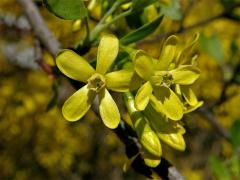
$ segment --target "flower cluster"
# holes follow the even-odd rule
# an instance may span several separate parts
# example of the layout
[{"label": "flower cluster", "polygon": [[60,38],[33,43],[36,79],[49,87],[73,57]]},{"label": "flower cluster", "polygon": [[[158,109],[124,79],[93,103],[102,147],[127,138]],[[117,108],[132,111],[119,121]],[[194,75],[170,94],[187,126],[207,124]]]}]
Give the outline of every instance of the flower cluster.
[{"label": "flower cluster", "polygon": [[99,109],[100,115],[105,125],[110,128],[116,128],[120,121],[120,114],[117,106],[110,94],[108,90],[119,92],[124,92],[124,100],[132,121],[133,126],[143,147],[142,150],[144,159],[146,164],[153,167],[157,166],[160,162],[162,151],[160,140],[175,149],[180,150],[185,150],[185,142],[183,138],[185,131],[181,124],[181,120],[184,114],[192,111],[201,106],[203,102],[199,102],[191,87],[191,85],[200,77],[200,71],[196,64],[195,46],[198,39],[198,34],[182,49],[179,45],[179,39],[175,35],[171,36],[164,42],[159,59],[154,59],[141,50],[134,51],[131,56],[133,68],[124,68],[120,70],[112,72],[108,72],[117,57],[119,49],[119,41],[114,35],[106,35],[101,38],[98,49],[96,70],[82,57],[70,50],[63,50],[57,55],[56,62],[58,67],[64,74],[70,78],[86,83],[87,84],[73,94],[64,104],[62,109],[64,117],[70,121],[75,121],[81,119],[90,108],[96,96],[98,96],[99,102]]}]

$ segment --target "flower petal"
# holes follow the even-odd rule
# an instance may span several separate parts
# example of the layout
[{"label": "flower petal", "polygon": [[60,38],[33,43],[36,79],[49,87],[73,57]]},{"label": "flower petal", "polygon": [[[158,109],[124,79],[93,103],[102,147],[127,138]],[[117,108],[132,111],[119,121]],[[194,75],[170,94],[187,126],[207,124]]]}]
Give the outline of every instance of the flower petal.
[{"label": "flower petal", "polygon": [[117,127],[120,121],[120,114],[118,108],[116,104],[112,98],[110,94],[106,88],[104,88],[99,94],[99,111],[104,124],[109,128],[113,129]]},{"label": "flower petal", "polygon": [[202,101],[200,101],[194,106],[187,107],[187,109],[183,112],[185,113],[189,113],[196,110],[198,108],[202,106],[204,102]]},{"label": "flower petal", "polygon": [[196,47],[199,37],[199,33],[196,33],[192,39],[186,43],[186,45],[182,51],[181,50],[180,55],[178,61],[179,66],[180,65],[186,64],[190,64],[193,62],[190,62],[194,59],[192,58],[196,58]]},{"label": "flower petal", "polygon": [[132,69],[123,69],[123,70],[112,72],[105,75],[106,81],[107,82],[106,85],[108,89],[119,92],[124,92],[129,91],[130,83],[131,83],[134,72]]},{"label": "flower petal", "polygon": [[152,89],[153,90],[150,82],[148,81],[143,85],[141,86],[137,92],[137,93],[135,97],[135,105],[136,109],[140,111],[144,110],[147,105],[148,105],[150,97],[152,93]]},{"label": "flower petal", "polygon": [[151,96],[151,104],[154,108],[155,110],[164,114],[170,119],[175,120],[179,120],[182,118],[183,114],[183,107],[182,103],[179,98],[170,88],[161,86],[159,87],[154,87],[154,95],[156,96]]},{"label": "flower petal", "polygon": [[149,80],[149,79],[152,74],[154,69],[153,62],[152,58],[149,56],[143,51],[139,50],[136,55],[134,61],[134,66],[135,70],[139,76],[145,80]]},{"label": "flower petal", "polygon": [[156,112],[153,107],[149,104],[144,111],[144,113],[147,118],[148,119],[151,126],[155,131],[160,139],[173,148],[179,150],[184,150],[185,148],[185,142],[182,135],[183,134],[185,133],[185,130],[178,122],[167,119],[163,114]]},{"label": "flower petal", "polygon": [[157,134],[161,133],[162,134],[181,133],[182,133],[184,129],[179,123],[178,121],[175,121],[168,119],[167,118],[164,114],[157,112],[156,111],[152,106],[150,103],[145,109],[143,112],[146,117],[147,117],[148,121],[149,122],[151,126]]},{"label": "flower petal", "polygon": [[171,73],[173,77],[173,81],[177,84],[184,85],[188,85],[192,84],[199,78],[200,74],[200,70],[196,66],[188,65],[183,65],[178,68],[171,71],[169,72]]},{"label": "flower petal", "polygon": [[62,50],[59,54],[58,52],[56,59],[56,63],[61,72],[70,78],[76,80],[83,82],[86,82],[87,80],[95,71],[91,65],[82,57],[76,53],[74,51],[65,49],[66,50]]},{"label": "flower petal", "polygon": [[85,86],[80,89],[73,94],[64,104],[62,110],[63,116],[69,121],[76,121],[82,118],[89,109],[96,95],[96,94],[91,91],[90,92],[86,84]]},{"label": "flower petal", "polygon": [[149,153],[143,150],[143,155],[142,153],[144,161],[146,165],[153,168],[158,166],[159,165],[161,161],[161,157],[155,157],[153,156]]},{"label": "flower petal", "polygon": [[180,151],[184,151],[186,147],[185,141],[182,134],[178,133],[174,134],[160,134],[158,135],[160,139],[161,140],[173,148]]},{"label": "flower petal", "polygon": [[97,58],[97,63],[96,72],[100,73],[101,74],[105,74],[116,58],[118,54],[119,46],[119,40],[113,35],[104,35],[101,39],[99,44]]},{"label": "flower petal", "polygon": [[140,116],[134,124],[134,127],[136,131],[137,135],[139,139],[139,140],[145,149],[152,155],[156,157],[161,157],[162,153],[162,150],[161,145],[159,139],[157,135],[152,129],[146,120],[142,115],[142,117]]},{"label": "flower petal", "polygon": [[198,102],[198,100],[196,96],[191,87],[187,86],[181,86],[181,92],[187,102],[190,106],[195,106]]},{"label": "flower petal", "polygon": [[176,48],[177,50],[176,46],[178,42],[178,40],[177,36],[171,35],[173,36],[168,37],[166,41],[165,41],[162,49],[161,54],[159,58],[159,63],[157,65],[156,69],[159,70],[167,70],[171,62],[173,61],[176,54]]}]

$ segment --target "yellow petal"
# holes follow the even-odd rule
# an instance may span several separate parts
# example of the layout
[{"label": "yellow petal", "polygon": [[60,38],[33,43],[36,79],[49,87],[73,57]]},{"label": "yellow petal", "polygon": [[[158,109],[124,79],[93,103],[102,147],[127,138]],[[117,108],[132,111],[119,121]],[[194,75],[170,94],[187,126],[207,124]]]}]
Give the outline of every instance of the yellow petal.
[{"label": "yellow petal", "polygon": [[162,153],[162,150],[160,142],[158,137],[156,133],[152,130],[150,126],[146,120],[143,116],[142,116],[137,119],[138,120],[134,123],[134,127],[136,131],[137,135],[139,139],[139,140],[143,146],[149,153],[155,157],[161,157]]},{"label": "yellow petal", "polygon": [[191,64],[191,62],[194,57],[196,58],[196,54],[195,51],[196,47],[199,37],[199,33],[196,33],[192,39],[188,42],[186,43],[186,47],[184,48],[180,54],[178,61],[179,66],[180,65],[185,64]]},{"label": "yellow petal", "polygon": [[97,58],[97,63],[96,72],[100,73],[101,74],[105,74],[110,67],[112,65],[118,54],[119,46],[119,40],[113,35],[104,35],[101,39],[99,44]]},{"label": "yellow petal", "polygon": [[135,106],[137,110],[141,111],[145,109],[145,108],[149,102],[150,97],[152,93],[152,87],[150,82],[148,81],[143,85],[141,87],[137,92],[136,96],[135,97]]},{"label": "yellow petal", "polygon": [[189,113],[196,110],[198,108],[202,106],[204,102],[203,101],[199,101],[195,106],[191,106],[187,108],[184,112],[185,113]]},{"label": "yellow petal", "polygon": [[66,50],[62,50],[59,54],[58,52],[56,59],[56,63],[61,72],[70,78],[76,80],[83,82],[86,82],[87,80],[95,71],[89,63],[82,57],[74,52],[75,51],[64,49]]},{"label": "yellow petal", "polygon": [[129,91],[130,83],[132,80],[132,76],[133,78],[134,71],[130,69],[123,69],[123,70],[112,72],[105,75],[107,88],[114,91],[120,92],[124,92]]},{"label": "yellow petal", "polygon": [[178,68],[171,71],[169,72],[171,73],[173,77],[173,81],[177,84],[184,85],[188,85],[192,84],[199,78],[200,74],[200,70],[196,66],[188,65],[183,65]]},{"label": "yellow petal", "polygon": [[188,86],[181,86],[181,90],[182,94],[184,97],[187,103],[191,106],[195,106],[198,102],[197,98],[195,94],[192,89],[193,88],[191,88]]},{"label": "yellow petal", "polygon": [[150,105],[148,105],[144,111],[144,113],[148,120],[151,126],[155,131],[160,139],[161,140],[163,141],[167,144],[175,149],[180,150],[184,150],[185,148],[185,142],[182,135],[183,134],[185,133],[185,130],[178,122],[170,120],[163,116],[163,114],[156,112],[152,106]]},{"label": "yellow petal", "polygon": [[104,88],[99,94],[99,111],[104,124],[109,128],[113,129],[117,127],[120,121],[120,114],[118,108],[116,104],[112,98],[110,94],[106,88]]},{"label": "yellow petal", "polygon": [[173,148],[180,151],[184,151],[186,147],[185,141],[182,134],[178,133],[174,134],[159,134],[159,138],[164,142]]},{"label": "yellow petal", "polygon": [[86,84],[85,86],[80,89],[73,94],[64,104],[62,110],[63,116],[69,121],[76,121],[82,118],[89,109],[96,95],[96,94],[91,91],[90,92]]},{"label": "yellow petal", "polygon": [[145,80],[149,80],[149,79],[152,74],[154,69],[153,62],[152,58],[149,56],[143,51],[139,50],[136,55],[134,61],[134,66],[135,70],[139,76]]},{"label": "yellow petal", "polygon": [[146,165],[153,168],[158,166],[159,165],[161,161],[161,157],[155,157],[150,154],[146,152],[143,153],[143,158]]},{"label": "yellow petal", "polygon": [[157,134],[157,135],[162,134],[167,134],[178,133],[183,134],[185,133],[185,129],[179,124],[179,121],[174,121],[166,118],[166,116],[164,116],[164,114],[157,112],[156,111],[150,104],[145,108],[144,112],[143,110],[145,116],[147,117],[148,121],[149,122],[151,127],[154,129]]},{"label": "yellow petal", "polygon": [[176,54],[176,50],[177,48],[176,46],[178,42],[178,38],[175,36],[173,35],[168,38],[167,39],[164,44],[162,49],[161,54],[159,58],[159,62],[156,68],[158,70],[167,70],[171,62],[173,61]]},{"label": "yellow petal", "polygon": [[155,110],[164,114],[170,119],[175,120],[179,120],[182,118],[183,114],[183,107],[182,103],[179,98],[170,88],[161,86],[159,87],[154,87],[154,96],[151,96],[151,101],[150,101]]}]

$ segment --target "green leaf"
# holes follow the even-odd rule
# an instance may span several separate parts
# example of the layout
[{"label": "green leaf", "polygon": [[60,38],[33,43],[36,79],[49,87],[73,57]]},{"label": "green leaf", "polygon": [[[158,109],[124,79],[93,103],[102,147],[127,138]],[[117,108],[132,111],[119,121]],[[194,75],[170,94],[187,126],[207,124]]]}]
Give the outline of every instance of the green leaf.
[{"label": "green leaf", "polygon": [[160,16],[158,17],[153,21],[146,24],[137,29],[136,30],[129,33],[120,39],[120,43],[124,45],[128,45],[129,44],[140,40],[144,38],[155,31],[161,22],[163,18],[163,16]]},{"label": "green leaf", "polygon": [[231,140],[234,148],[237,149],[235,148],[240,148],[240,120],[236,120],[233,124],[231,130]]},{"label": "green leaf", "polygon": [[180,7],[180,1],[176,0],[172,0],[170,4],[163,3],[159,6],[161,6],[161,12],[167,17],[173,20],[180,20],[182,17],[182,15]]},{"label": "green leaf", "polygon": [[73,20],[80,19],[87,16],[87,10],[82,0],[43,0],[43,1],[46,6],[48,10],[60,18],[69,20]]},{"label": "green leaf", "polygon": [[213,157],[210,157],[210,162],[211,168],[214,174],[216,175],[217,179],[222,180],[228,180],[232,179],[230,177],[229,171],[226,168],[221,162],[219,158],[215,156],[211,156]]},{"label": "green leaf", "polygon": [[132,11],[138,11],[156,2],[158,0],[133,0],[132,3],[133,3],[132,6]]},{"label": "green leaf", "polygon": [[203,51],[211,56],[221,64],[223,64],[224,59],[224,55],[223,46],[222,48],[221,42],[218,36],[217,35],[213,35],[209,37],[208,37],[201,33],[199,41],[200,42],[200,46]]}]

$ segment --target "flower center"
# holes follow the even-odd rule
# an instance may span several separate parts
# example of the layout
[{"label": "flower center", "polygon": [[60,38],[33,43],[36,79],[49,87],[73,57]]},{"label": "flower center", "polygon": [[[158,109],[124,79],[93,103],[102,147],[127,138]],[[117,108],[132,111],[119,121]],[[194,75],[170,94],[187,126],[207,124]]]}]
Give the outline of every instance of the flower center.
[{"label": "flower center", "polygon": [[105,87],[106,83],[104,76],[100,74],[96,73],[94,74],[89,78],[87,82],[88,82],[88,88],[93,91],[97,93]]},{"label": "flower center", "polygon": [[156,86],[166,86],[168,87],[173,84],[173,79],[172,74],[171,74],[167,71],[158,71],[156,72],[155,72],[153,76],[151,78],[151,82]]}]

